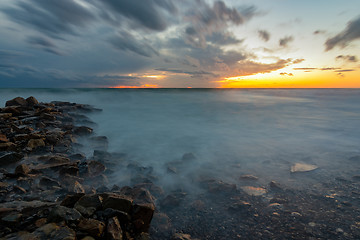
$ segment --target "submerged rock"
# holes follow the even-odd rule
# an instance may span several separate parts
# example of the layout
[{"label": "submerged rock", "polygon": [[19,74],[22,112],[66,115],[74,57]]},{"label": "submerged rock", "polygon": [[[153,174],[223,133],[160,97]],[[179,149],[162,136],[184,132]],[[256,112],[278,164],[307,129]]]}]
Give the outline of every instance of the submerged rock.
[{"label": "submerged rock", "polygon": [[256,196],[260,196],[265,195],[267,191],[266,190],[265,188],[249,186],[244,186],[240,188],[242,189],[242,190],[249,195]]},{"label": "submerged rock", "polygon": [[292,173],[301,172],[307,172],[312,171],[318,168],[316,165],[314,165],[303,163],[295,163],[291,168],[290,172]]}]

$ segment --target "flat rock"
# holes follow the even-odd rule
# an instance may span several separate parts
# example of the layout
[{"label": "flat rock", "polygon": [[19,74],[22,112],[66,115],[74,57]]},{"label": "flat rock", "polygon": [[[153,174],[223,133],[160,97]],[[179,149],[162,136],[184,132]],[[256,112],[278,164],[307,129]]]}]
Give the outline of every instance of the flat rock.
[{"label": "flat rock", "polygon": [[256,196],[261,196],[265,194],[266,194],[266,190],[265,188],[249,186],[244,186],[240,188],[242,189],[242,190],[249,195]]},{"label": "flat rock", "polygon": [[129,198],[125,196],[114,194],[105,194],[104,196],[103,209],[110,208],[128,213],[131,213],[132,207],[132,203],[133,203],[132,199]]},{"label": "flat rock", "polygon": [[316,165],[314,165],[303,163],[295,163],[291,168],[290,172],[292,173],[301,172],[307,172],[312,171],[318,168]]}]

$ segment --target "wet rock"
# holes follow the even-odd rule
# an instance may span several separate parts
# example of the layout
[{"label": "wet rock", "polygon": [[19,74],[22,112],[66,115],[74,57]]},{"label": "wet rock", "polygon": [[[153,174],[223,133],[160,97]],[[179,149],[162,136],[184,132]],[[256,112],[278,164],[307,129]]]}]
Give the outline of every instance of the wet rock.
[{"label": "wet rock", "polygon": [[253,175],[241,175],[240,178],[240,180],[253,181],[257,181],[258,179],[259,178]]},{"label": "wet rock", "polygon": [[232,204],[228,207],[228,210],[232,212],[247,212],[251,209],[252,205],[248,202],[242,201],[238,201]]},{"label": "wet rock", "polygon": [[60,205],[63,206],[67,207],[72,208],[74,207],[75,203],[79,201],[79,199],[85,195],[84,193],[78,193],[76,194],[69,194],[65,196],[65,197],[62,201]]},{"label": "wet rock", "polygon": [[266,194],[266,190],[265,188],[249,186],[245,186],[241,187],[242,190],[249,195],[256,196],[261,196]]},{"label": "wet rock", "polygon": [[147,232],[149,229],[151,221],[152,220],[155,209],[155,205],[153,204],[135,204],[133,208],[133,212],[132,217],[135,228],[139,231],[143,232]]},{"label": "wet rock", "polygon": [[0,151],[15,151],[17,146],[17,145],[11,142],[6,142],[4,143],[0,143]]},{"label": "wet rock", "polygon": [[94,240],[96,239],[90,236],[87,236],[81,239],[82,240]]},{"label": "wet rock", "polygon": [[89,176],[95,177],[98,176],[103,173],[106,169],[106,167],[101,163],[97,161],[91,161],[89,162],[88,163],[88,172]]},{"label": "wet rock", "polygon": [[8,119],[12,117],[12,113],[0,113],[0,119]]},{"label": "wet rock", "polygon": [[13,99],[6,102],[5,106],[7,107],[12,106],[27,106],[28,103],[27,102],[24,98],[20,97],[17,97]]},{"label": "wet rock", "polygon": [[74,206],[75,209],[79,211],[82,215],[86,216],[90,216],[94,214],[96,210],[100,209],[102,206],[102,197],[98,195],[85,195],[78,200]]},{"label": "wet rock", "polygon": [[163,233],[168,232],[170,231],[172,227],[171,220],[165,213],[157,212],[155,212],[152,221],[152,226],[158,231]]},{"label": "wet rock", "polygon": [[67,190],[72,193],[84,193],[86,192],[84,187],[77,181],[71,181],[71,183],[67,186]]},{"label": "wet rock", "polygon": [[65,206],[55,206],[51,211],[48,217],[48,221],[51,222],[59,222],[64,221],[68,224],[74,222],[78,222],[82,217],[82,216],[76,209],[64,207]]},{"label": "wet rock", "polygon": [[103,222],[93,219],[81,219],[78,225],[79,230],[86,232],[92,236],[95,237],[101,237],[103,233],[105,228],[105,224]]},{"label": "wet rock", "polygon": [[103,211],[99,211],[97,212],[97,216],[101,219],[105,221],[113,217],[117,217],[121,224],[125,225],[131,221],[131,218],[129,214],[125,212],[117,210],[110,208],[108,208]]},{"label": "wet rock", "polygon": [[303,215],[298,212],[291,212],[291,216],[296,218],[301,217],[303,217],[301,216]]},{"label": "wet rock", "polygon": [[219,193],[226,194],[230,194],[235,192],[236,190],[236,185],[234,184],[229,183],[214,179],[209,179],[201,181],[201,185],[205,187],[210,193],[221,194]]},{"label": "wet rock", "polygon": [[19,186],[15,185],[13,186],[13,190],[15,193],[22,194],[26,193],[26,190],[23,188]]},{"label": "wet rock", "polygon": [[105,209],[110,208],[128,213],[129,214],[131,213],[133,200],[125,196],[114,194],[102,194],[103,198],[104,196],[103,208]]},{"label": "wet rock", "polygon": [[99,150],[106,150],[108,147],[108,140],[106,136],[95,136],[97,137],[92,137],[89,139],[91,143],[91,147],[94,149]]},{"label": "wet rock", "polygon": [[314,165],[303,163],[295,163],[291,168],[290,172],[292,173],[303,172],[307,172],[312,171],[318,168],[316,165]]},{"label": "wet rock", "polygon": [[180,233],[176,233],[172,236],[171,240],[198,240],[190,237],[192,236],[189,234]]},{"label": "wet rock", "polygon": [[26,175],[30,172],[30,168],[27,166],[29,165],[23,164],[19,165],[15,168],[15,174],[18,175]]},{"label": "wet rock", "polygon": [[269,184],[270,189],[273,190],[282,190],[282,188],[277,182],[273,181],[272,180]]},{"label": "wet rock", "polygon": [[77,176],[79,176],[79,168],[76,166],[65,166],[61,168],[59,172],[59,177],[66,177],[66,175]]},{"label": "wet rock", "polygon": [[59,182],[54,179],[44,176],[40,179],[39,186],[42,187],[47,188],[47,189],[55,187],[60,187],[60,186]]},{"label": "wet rock", "polygon": [[146,189],[138,186],[132,187],[134,188],[128,187],[127,186],[122,188],[121,187],[120,194],[127,196],[130,196],[134,201],[134,203],[140,204],[145,203],[143,204],[149,203],[154,204],[155,200],[151,193]]},{"label": "wet rock", "polygon": [[8,140],[6,135],[2,134],[0,134],[0,143],[5,143],[10,141]]},{"label": "wet rock", "polygon": [[163,208],[168,209],[179,206],[182,201],[183,201],[186,196],[186,193],[173,193],[168,195],[160,202],[160,206]]},{"label": "wet rock", "polygon": [[79,126],[81,127],[75,127],[73,131],[74,133],[75,134],[81,136],[89,135],[92,134],[93,130],[92,128],[84,126]]},{"label": "wet rock", "polygon": [[75,231],[66,226],[55,224],[57,223],[49,223],[35,230],[33,233],[37,238],[34,239],[42,239],[61,240],[76,240],[76,235]]},{"label": "wet rock", "polygon": [[113,217],[108,220],[108,222],[106,231],[106,235],[107,239],[112,240],[122,240],[123,238],[123,234],[119,221],[117,217]]},{"label": "wet rock", "polygon": [[20,160],[23,158],[23,154],[14,152],[0,152],[0,166],[5,165],[7,165],[18,162]]},{"label": "wet rock", "polygon": [[39,160],[46,162],[48,164],[58,164],[69,163],[70,161],[70,159],[66,157],[59,155],[47,155],[49,156],[44,156],[39,158]]},{"label": "wet rock", "polygon": [[34,97],[32,96],[31,96],[27,98],[26,101],[27,105],[29,106],[33,106],[39,104],[38,100]]},{"label": "wet rock", "polygon": [[17,212],[13,212],[9,214],[4,217],[1,218],[1,221],[7,223],[16,224],[14,223],[19,223],[21,218],[22,218],[22,214]]},{"label": "wet rock", "polygon": [[35,149],[39,147],[43,147],[45,146],[45,142],[41,139],[30,139],[28,142],[27,147],[31,149]]}]

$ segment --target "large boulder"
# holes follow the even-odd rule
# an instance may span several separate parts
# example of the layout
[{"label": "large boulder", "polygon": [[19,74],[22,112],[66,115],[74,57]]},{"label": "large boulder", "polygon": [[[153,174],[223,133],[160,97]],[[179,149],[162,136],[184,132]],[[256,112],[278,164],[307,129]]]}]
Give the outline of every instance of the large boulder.
[{"label": "large boulder", "polygon": [[17,97],[13,99],[6,102],[5,106],[7,107],[10,106],[27,106],[28,103],[27,102],[24,98],[20,97]]},{"label": "large boulder", "polygon": [[33,106],[39,104],[38,100],[34,97],[32,96],[31,96],[27,98],[26,101],[28,106]]},{"label": "large boulder", "polygon": [[103,207],[105,209],[110,208],[128,213],[129,214],[131,213],[133,200],[128,197],[116,194],[102,194],[104,198]]},{"label": "large boulder", "polygon": [[89,217],[95,213],[95,211],[101,209],[102,205],[102,197],[98,195],[85,195],[78,200],[74,206],[74,208],[80,212],[83,215],[87,217]]}]

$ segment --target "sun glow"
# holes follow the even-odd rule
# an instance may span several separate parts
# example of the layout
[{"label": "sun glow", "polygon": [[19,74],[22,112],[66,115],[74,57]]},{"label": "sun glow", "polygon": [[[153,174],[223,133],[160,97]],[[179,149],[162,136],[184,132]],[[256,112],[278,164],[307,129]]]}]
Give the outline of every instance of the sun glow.
[{"label": "sun glow", "polygon": [[112,88],[159,88],[159,86],[155,84],[142,84],[144,85],[136,86],[124,86],[124,85],[109,87]]}]

